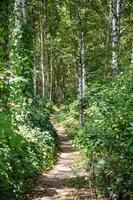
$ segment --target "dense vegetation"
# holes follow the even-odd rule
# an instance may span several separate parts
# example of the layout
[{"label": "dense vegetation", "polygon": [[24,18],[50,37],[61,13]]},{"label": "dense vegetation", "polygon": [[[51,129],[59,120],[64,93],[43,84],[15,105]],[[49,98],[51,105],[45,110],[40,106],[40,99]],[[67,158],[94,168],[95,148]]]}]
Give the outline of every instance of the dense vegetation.
[{"label": "dense vegetation", "polygon": [[55,162],[58,143],[57,135],[55,131],[51,125],[48,119],[48,115],[47,110],[48,109],[44,110],[44,106],[39,108],[39,105],[34,106],[30,105],[26,108],[14,110],[13,109],[12,120],[8,116],[1,112],[0,117],[0,128],[1,132],[0,141],[0,197],[2,200],[13,199],[13,200],[18,199],[27,191],[29,187],[31,187],[35,176],[43,170],[48,170],[52,165]]},{"label": "dense vegetation", "polygon": [[91,1],[85,0],[49,0],[1,0],[0,7],[0,199],[19,200],[32,184],[33,178],[43,170],[49,169],[56,160],[56,154],[58,146],[58,138],[49,120],[50,112],[53,111],[53,105],[63,105],[63,108],[56,117],[56,121],[63,121],[67,132],[73,136],[75,145],[80,151],[86,155],[86,166],[88,174],[88,182],[95,191],[96,196],[108,197],[112,194],[117,194],[119,200],[131,200],[133,197],[133,169],[132,165],[133,161],[133,139],[132,135],[133,131],[133,110],[132,106],[133,100],[133,42],[132,38],[133,26],[133,14],[132,16],[133,7],[132,0],[110,0],[112,1],[100,0]]},{"label": "dense vegetation", "polygon": [[34,92],[32,67],[34,62],[32,38],[32,32],[29,31],[31,27],[27,28],[19,14],[19,8],[16,12],[14,1],[5,1],[5,0],[0,3],[0,69],[0,199],[3,200],[20,200],[23,196],[33,184],[36,176],[44,170],[50,169],[56,160],[56,156],[59,141],[56,133],[50,122],[49,118],[52,106],[53,103],[39,93],[35,96]]},{"label": "dense vegetation", "polygon": [[132,83],[133,79],[132,74],[132,69],[127,73],[121,73],[117,78],[101,80],[94,80],[90,85],[89,83],[89,88],[86,88],[85,101],[85,106],[84,111],[85,117],[84,126],[81,128],[79,128],[78,117],[78,108],[79,106],[78,101],[75,101],[71,104],[62,109],[62,111],[56,116],[56,121],[61,122],[65,125],[67,131],[74,139],[74,144],[80,151],[86,155],[86,166],[88,173],[88,184],[95,188],[96,195],[109,196],[113,192],[123,196],[123,199],[133,199],[133,187],[133,169],[132,165],[133,147],[133,137],[132,139],[133,128],[132,117],[133,119],[132,100],[132,96],[133,90]]}]

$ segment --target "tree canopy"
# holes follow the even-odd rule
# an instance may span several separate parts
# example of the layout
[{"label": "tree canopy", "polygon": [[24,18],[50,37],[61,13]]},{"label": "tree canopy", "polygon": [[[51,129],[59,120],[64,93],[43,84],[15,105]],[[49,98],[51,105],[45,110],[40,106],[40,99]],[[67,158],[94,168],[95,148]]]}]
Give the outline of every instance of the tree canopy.
[{"label": "tree canopy", "polygon": [[85,153],[88,164],[88,173],[90,177],[91,186],[95,188],[97,194],[107,198],[111,192],[118,193],[120,199],[131,200],[133,196],[132,190],[133,180],[132,156],[133,152],[133,141],[132,137],[133,129],[133,110],[132,106],[133,88],[132,82],[133,76],[133,5],[131,0],[88,0],[12,0],[1,0],[0,5],[0,133],[0,200],[16,200],[21,198],[26,190],[26,186],[32,180],[32,176],[43,170],[49,169],[55,161],[55,155],[59,142],[57,134],[49,121],[50,112],[53,112],[54,105],[59,107],[64,104],[64,109],[56,115],[63,120],[67,130],[72,133],[75,146]]}]

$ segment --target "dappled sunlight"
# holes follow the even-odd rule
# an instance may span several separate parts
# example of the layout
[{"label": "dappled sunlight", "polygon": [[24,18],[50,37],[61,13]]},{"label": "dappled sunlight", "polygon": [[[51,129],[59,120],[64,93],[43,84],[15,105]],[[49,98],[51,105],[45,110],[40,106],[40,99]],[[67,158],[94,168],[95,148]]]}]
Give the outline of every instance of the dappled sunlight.
[{"label": "dappled sunlight", "polygon": [[133,200],[133,112],[133,39],[132,35],[133,29],[133,14],[132,16],[133,7],[132,0],[35,0],[0,0],[0,200],[109,200]]},{"label": "dappled sunlight", "polygon": [[58,125],[54,125],[58,133],[60,140],[60,153],[58,157],[58,160],[55,166],[47,173],[43,173],[40,177],[37,185],[34,189],[30,195],[30,199],[35,200],[46,200],[50,199],[57,200],[55,199],[68,200],[66,199],[71,200],[75,198],[78,194],[84,199],[94,196],[92,189],[88,189],[88,184],[85,178],[86,173],[84,168],[83,167],[75,170],[74,168],[77,162],[77,166],[82,159],[82,158],[79,152],[75,151],[71,145],[71,141],[69,137],[65,132],[63,127]]}]

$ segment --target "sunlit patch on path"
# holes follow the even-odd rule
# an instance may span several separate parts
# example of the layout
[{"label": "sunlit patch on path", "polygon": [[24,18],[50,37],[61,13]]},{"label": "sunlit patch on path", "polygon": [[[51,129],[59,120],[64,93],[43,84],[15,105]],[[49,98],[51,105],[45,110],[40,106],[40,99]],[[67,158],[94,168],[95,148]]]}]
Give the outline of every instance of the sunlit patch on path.
[{"label": "sunlit patch on path", "polygon": [[76,173],[73,169],[73,166],[77,164],[82,160],[82,156],[72,148],[70,139],[69,139],[68,135],[66,135],[63,127],[59,125],[54,125],[54,126],[57,131],[61,141],[61,149],[58,160],[57,164],[53,167],[53,169],[46,173],[43,173],[40,177],[36,186],[30,195],[30,199],[33,200],[70,200],[79,199],[78,196],[80,196],[80,199],[85,199],[83,200],[92,199],[93,194],[92,190],[83,184],[83,187],[77,188],[78,183],[77,182],[81,183],[80,182],[84,181],[85,174],[85,170],[83,169],[79,169]]}]

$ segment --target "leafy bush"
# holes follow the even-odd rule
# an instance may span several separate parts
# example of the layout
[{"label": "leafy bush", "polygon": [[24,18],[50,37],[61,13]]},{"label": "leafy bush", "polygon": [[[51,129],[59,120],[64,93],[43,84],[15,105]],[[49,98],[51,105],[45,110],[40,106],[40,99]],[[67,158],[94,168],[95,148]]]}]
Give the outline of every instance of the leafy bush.
[{"label": "leafy bush", "polygon": [[126,74],[121,73],[118,77],[97,81],[95,80],[91,83],[86,91],[85,102],[85,109],[84,113],[85,117],[85,122],[83,127],[79,131],[78,118],[78,102],[76,101],[69,105],[60,113],[59,112],[60,120],[63,119],[63,123],[65,126],[67,132],[74,135],[74,142],[76,147],[80,150],[86,154],[87,160],[88,165],[87,166],[89,179],[92,186],[96,188],[97,192],[103,196],[109,196],[112,192],[122,194],[124,199],[133,199],[132,187],[133,183],[133,169],[132,165],[133,151],[133,140],[132,136],[133,130],[133,109],[132,105],[133,91],[133,82],[132,73],[129,72]]},{"label": "leafy bush", "polygon": [[66,132],[73,137],[75,133],[75,131],[79,129],[79,122],[73,117],[70,118],[70,117],[67,119],[63,121],[65,122],[63,122]]},{"label": "leafy bush", "polygon": [[0,199],[5,200],[9,199],[11,200],[15,200],[21,199],[21,196],[27,191],[28,187],[32,185],[35,176],[43,170],[49,169],[55,161],[58,144],[58,138],[55,131],[50,123],[48,119],[48,114],[45,109],[44,112],[39,109],[41,107],[34,107],[33,105],[28,108],[24,107],[20,109],[20,107],[14,106],[12,109],[12,123],[7,116],[2,113],[0,115],[0,133],[1,131],[0,138]]},{"label": "leafy bush", "polygon": [[56,123],[61,123],[64,127],[66,132],[73,137],[73,136],[75,133],[75,131],[79,129],[78,114],[78,102],[77,100],[75,101],[69,105],[65,106],[62,106],[60,110],[58,111],[57,112],[54,119]]},{"label": "leafy bush", "polygon": [[133,99],[133,81],[132,74],[129,73],[125,75],[121,74],[112,80],[105,80],[101,82],[96,81],[89,85],[89,88],[87,89],[86,96],[85,123],[83,128],[77,132],[75,142],[76,146],[81,148],[86,153],[88,160],[88,166],[89,174],[91,182],[98,190],[101,194],[108,196],[112,192],[116,192],[123,195],[123,198],[128,199],[133,199],[133,187],[133,169],[132,165],[133,161],[133,139],[132,135],[133,131],[133,105],[132,107]]}]

